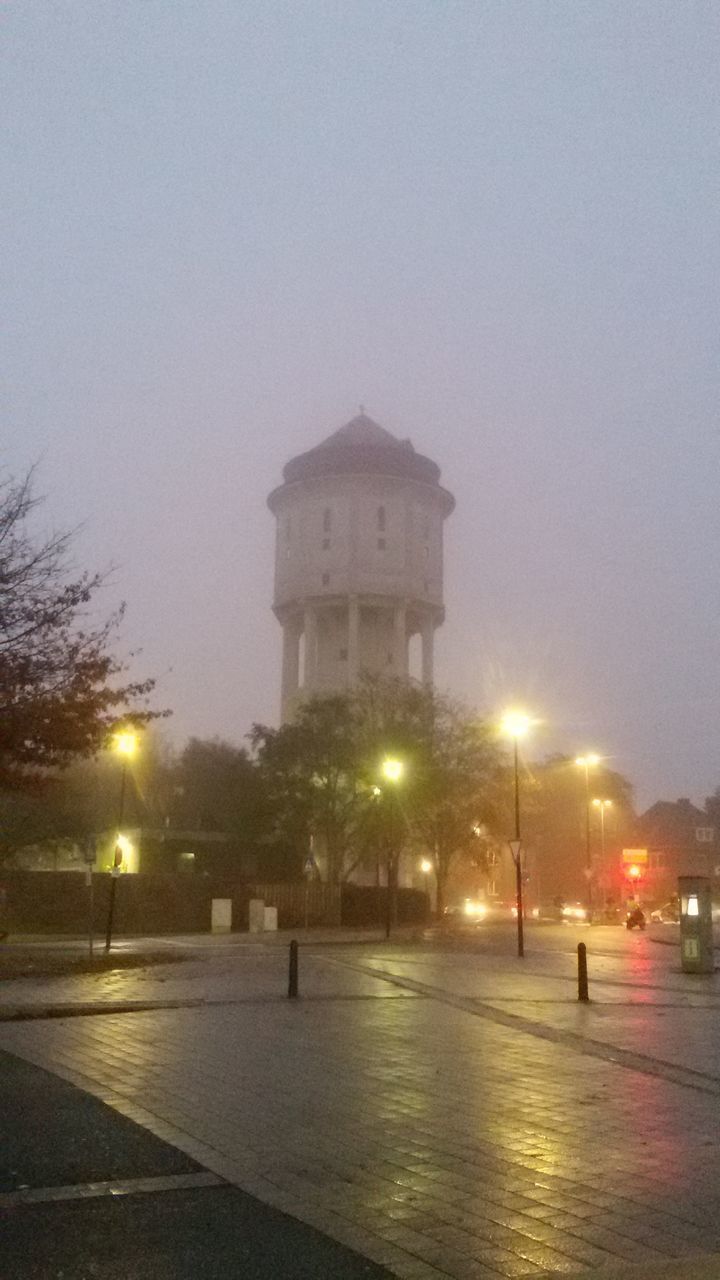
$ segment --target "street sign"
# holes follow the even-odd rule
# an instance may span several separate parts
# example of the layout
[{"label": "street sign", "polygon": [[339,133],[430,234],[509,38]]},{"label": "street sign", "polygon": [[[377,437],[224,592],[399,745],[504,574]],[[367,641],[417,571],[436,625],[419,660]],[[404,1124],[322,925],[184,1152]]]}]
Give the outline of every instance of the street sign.
[{"label": "street sign", "polygon": [[519,857],[521,846],[521,840],[513,840],[508,842],[514,861],[517,863]]},{"label": "street sign", "polygon": [[86,840],[83,847],[83,862],[89,865],[93,865],[96,860],[96,842],[94,837],[90,836]]},{"label": "street sign", "polygon": [[317,870],[317,865],[312,855],[308,855],[305,860],[303,868],[304,874],[309,876]]}]

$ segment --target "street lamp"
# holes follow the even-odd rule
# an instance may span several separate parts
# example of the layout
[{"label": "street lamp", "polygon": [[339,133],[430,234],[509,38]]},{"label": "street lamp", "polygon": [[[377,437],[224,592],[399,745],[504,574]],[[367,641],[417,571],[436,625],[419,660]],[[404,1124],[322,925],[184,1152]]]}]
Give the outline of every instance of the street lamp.
[{"label": "street lamp", "polygon": [[[431,916],[437,913],[437,885],[435,894],[434,896],[431,885],[429,878],[434,869],[434,863],[428,858],[422,858],[420,862],[420,870],[426,881],[426,888],[428,907]],[[433,895],[435,898],[435,902],[433,902]]]},{"label": "street lamp", "polygon": [[390,938],[391,926],[395,919],[397,911],[397,866],[398,854],[395,848],[395,807],[397,803],[397,787],[404,776],[404,765],[402,761],[393,757],[386,757],[383,761],[381,767],[381,773],[383,777],[391,786],[393,795],[389,811],[390,817],[390,823],[389,846],[387,864],[386,924],[386,938]]},{"label": "street lamp", "polygon": [[532,723],[531,718],[524,713],[516,711],[506,712],[501,721],[501,731],[513,739],[514,779],[514,800],[515,838],[510,844],[516,872],[516,901],[518,957],[524,957],[523,904],[522,889],[522,871],[518,756],[518,739],[527,733]]},{"label": "street lamp", "polygon": [[598,809],[600,814],[601,836],[601,854],[600,865],[603,887],[604,909],[607,910],[607,894],[605,880],[605,815],[606,809],[612,807],[613,801],[609,799],[594,798],[592,802],[593,806]]},{"label": "street lamp", "polygon": [[586,863],[585,872],[587,879],[587,898],[588,920],[592,920],[592,873],[591,850],[590,813],[590,790],[589,777],[590,769],[596,766],[600,761],[600,756],[594,753],[587,753],[575,758],[575,764],[584,770],[585,788],[585,801]]},{"label": "street lamp", "polygon": [[113,749],[121,760],[121,778],[117,834],[114,848],[106,929],[105,952],[109,952],[111,948],[116,888],[116,880],[119,875],[124,853],[128,847],[128,842],[122,831],[125,803],[127,766],[137,750],[138,741],[137,734],[130,730],[122,730],[113,735]]}]

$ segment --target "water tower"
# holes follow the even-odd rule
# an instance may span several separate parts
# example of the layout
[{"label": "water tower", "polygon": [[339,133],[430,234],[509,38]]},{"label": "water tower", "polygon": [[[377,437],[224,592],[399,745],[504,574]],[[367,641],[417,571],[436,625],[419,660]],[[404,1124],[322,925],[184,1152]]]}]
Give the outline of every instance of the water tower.
[{"label": "water tower", "polygon": [[408,677],[411,637],[420,636],[421,653],[417,674],[426,684],[432,684],[434,629],[443,622],[443,522],[455,507],[452,495],[440,485],[440,469],[432,460],[416,452],[410,440],[399,440],[362,412],[319,445],[289,461],[283,471],[284,482],[269,495],[268,504],[276,519],[274,612],[283,629],[282,719],[290,718],[298,695],[337,692],[354,686],[362,670],[385,676]]}]

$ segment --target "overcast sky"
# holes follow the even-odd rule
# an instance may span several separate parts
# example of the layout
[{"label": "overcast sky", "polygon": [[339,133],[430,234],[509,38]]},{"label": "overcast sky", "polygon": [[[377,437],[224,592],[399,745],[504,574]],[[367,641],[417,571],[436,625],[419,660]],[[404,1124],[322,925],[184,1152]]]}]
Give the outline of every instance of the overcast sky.
[{"label": "overcast sky", "polygon": [[720,783],[720,631],[718,370],[720,9],[714,0],[471,0],[204,0],[122,0],[59,4],[25,1],[3,5],[4,113],[10,125],[3,177],[5,466],[16,474],[38,458],[47,525],[84,524],[76,548],[80,563],[117,566],[110,595],[129,603],[123,645],[142,649],[138,670],[158,675],[159,701],[176,710],[168,731],[178,743],[191,733],[241,739],[253,720],[278,719],[281,632],[270,611],[274,530],[265,500],[290,456],[312,446],[365,406],[369,415],[437,460],[458,507],[446,526],[446,623],[438,637],[438,682],[488,712],[520,698],[544,720],[535,750],[596,748],[634,781],[640,805],[685,794],[699,801]]}]

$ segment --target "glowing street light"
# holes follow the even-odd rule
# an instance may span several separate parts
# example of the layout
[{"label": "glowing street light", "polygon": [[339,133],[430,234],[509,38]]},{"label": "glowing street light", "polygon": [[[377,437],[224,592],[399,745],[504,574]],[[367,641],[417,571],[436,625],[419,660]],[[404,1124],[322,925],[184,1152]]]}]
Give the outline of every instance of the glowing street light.
[{"label": "glowing street light", "polygon": [[529,730],[533,722],[526,713],[516,710],[507,712],[503,715],[500,725],[501,732],[513,740],[514,775],[514,797],[515,837],[510,846],[516,870],[516,904],[518,957],[523,958],[524,951],[521,840],[518,753],[518,742]]},{"label": "glowing street light", "polygon": [[525,735],[529,730],[533,722],[532,718],[520,711],[508,711],[503,715],[500,726],[502,734],[516,739]]},{"label": "glowing street light", "polygon": [[588,888],[587,893],[588,919],[592,920],[592,873],[591,850],[590,813],[590,783],[589,778],[590,770],[600,763],[601,757],[595,753],[586,753],[575,758],[575,764],[584,771],[585,786],[586,840],[586,873]]},{"label": "glowing street light", "polygon": [[396,783],[402,778],[404,771],[404,767],[403,762],[396,758],[388,757],[382,762],[381,770],[384,778],[389,782]]},{"label": "glowing street light", "polygon": [[127,730],[125,731],[120,731],[113,735],[113,747],[117,754],[130,759],[136,752],[138,743],[138,735],[132,731]]}]

